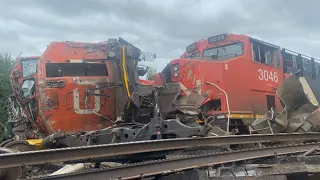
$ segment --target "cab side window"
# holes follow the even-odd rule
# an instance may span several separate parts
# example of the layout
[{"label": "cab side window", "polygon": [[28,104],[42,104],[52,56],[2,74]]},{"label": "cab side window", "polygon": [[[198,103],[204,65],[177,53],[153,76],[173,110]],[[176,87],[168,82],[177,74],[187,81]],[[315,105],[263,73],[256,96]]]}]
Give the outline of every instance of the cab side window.
[{"label": "cab side window", "polygon": [[320,64],[318,59],[305,55],[286,49],[283,48],[281,54],[282,52],[283,62],[283,71],[286,73],[294,73],[299,72],[298,75],[303,76],[309,76],[313,78],[314,80],[320,73],[319,64]]},{"label": "cab side window", "polygon": [[273,66],[280,66],[280,63],[279,50],[277,47],[270,45],[264,44],[266,43],[259,42],[255,40],[251,40],[251,43],[253,60],[260,63]]}]

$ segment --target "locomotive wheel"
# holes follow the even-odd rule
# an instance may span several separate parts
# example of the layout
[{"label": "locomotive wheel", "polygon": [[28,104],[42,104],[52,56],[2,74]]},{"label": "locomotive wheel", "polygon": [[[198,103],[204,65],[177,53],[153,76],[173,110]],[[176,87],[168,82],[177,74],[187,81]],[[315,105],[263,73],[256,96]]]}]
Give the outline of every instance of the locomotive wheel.
[{"label": "locomotive wheel", "polygon": [[[16,180],[22,177],[23,175],[23,168],[21,167],[10,167],[12,168],[0,169],[0,179],[3,180]],[[11,153],[17,152],[18,151],[13,149],[3,148],[1,146],[0,150],[0,154]]]},{"label": "locomotive wheel", "polygon": [[13,139],[9,139],[5,141],[4,140],[1,144],[0,142],[0,147],[4,147],[4,145],[12,141],[13,141]]},{"label": "locomotive wheel", "polygon": [[5,148],[13,149],[19,151],[23,152],[26,151],[30,151],[37,150],[37,148],[36,147],[31,145],[25,140],[15,140],[17,141],[12,141],[4,145]]}]

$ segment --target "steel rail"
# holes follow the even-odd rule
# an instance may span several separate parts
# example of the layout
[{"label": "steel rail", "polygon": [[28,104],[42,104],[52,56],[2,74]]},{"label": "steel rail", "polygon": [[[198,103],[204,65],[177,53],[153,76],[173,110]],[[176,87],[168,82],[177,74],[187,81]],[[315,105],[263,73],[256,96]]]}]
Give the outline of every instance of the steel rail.
[{"label": "steel rail", "polygon": [[80,160],[88,160],[96,158],[100,158],[131,154],[161,151],[204,146],[218,146],[234,144],[242,144],[268,142],[283,141],[306,140],[316,140],[320,139],[320,133],[307,133],[305,134],[291,134],[247,135],[218,136],[214,137],[192,138],[184,138],[174,139],[158,140],[142,141],[126,143],[110,144],[78,147],[55,149],[35,151],[1,154],[0,157],[0,169],[4,168],[49,163],[65,161]]},{"label": "steel rail", "polygon": [[75,173],[44,177],[36,178],[34,179],[57,180],[65,179],[72,180],[83,180],[92,179],[96,180],[115,179],[128,179],[145,177],[157,175],[162,174],[171,173],[190,169],[216,165],[220,164],[233,162],[252,159],[280,155],[298,153],[302,153],[308,150],[319,146],[320,143],[312,143],[310,144],[300,144],[284,146],[276,146],[264,148],[249,149],[245,150],[237,151],[233,151],[221,153],[200,155],[196,156],[191,156],[179,158],[146,162],[147,163],[141,163],[125,165],[113,168],[108,168],[96,170],[91,170]]}]

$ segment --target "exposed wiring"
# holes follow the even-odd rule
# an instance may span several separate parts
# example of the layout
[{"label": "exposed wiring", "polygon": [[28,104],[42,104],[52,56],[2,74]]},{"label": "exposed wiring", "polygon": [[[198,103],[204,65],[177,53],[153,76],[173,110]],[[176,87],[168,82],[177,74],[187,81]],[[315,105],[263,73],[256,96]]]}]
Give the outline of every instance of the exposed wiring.
[{"label": "exposed wiring", "polygon": [[122,64],[123,74],[125,86],[127,93],[127,94],[130,99],[130,92],[129,88],[128,79],[126,65],[126,61],[125,48],[126,47],[122,46]]},{"label": "exposed wiring", "polygon": [[[126,53],[125,55],[126,51],[125,46],[123,46],[121,47],[122,53],[122,61],[123,77],[125,86],[128,98],[130,99],[131,95],[130,96],[129,82],[127,73],[126,62]],[[131,102],[130,104],[130,100],[127,105],[127,109],[129,109]]]},{"label": "exposed wiring", "polygon": [[215,83],[208,81],[206,83],[214,86],[219,89],[219,90],[225,94],[227,109],[228,113],[227,124],[227,131],[229,134],[230,128],[230,118],[231,114],[229,105],[228,94],[222,89],[217,85]]}]

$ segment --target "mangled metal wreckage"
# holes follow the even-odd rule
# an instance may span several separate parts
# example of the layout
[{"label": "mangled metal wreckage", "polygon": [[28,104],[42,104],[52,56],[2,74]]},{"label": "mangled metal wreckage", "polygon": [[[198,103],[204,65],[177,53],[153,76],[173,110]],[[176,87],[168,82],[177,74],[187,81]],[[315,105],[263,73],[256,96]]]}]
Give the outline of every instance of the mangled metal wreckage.
[{"label": "mangled metal wreckage", "polygon": [[[195,96],[192,102],[187,102],[180,98],[181,88],[180,83],[167,83],[161,86],[156,86],[146,81],[139,81],[139,75],[144,75],[147,70],[138,66],[138,60],[143,56],[143,52],[126,41],[119,39],[96,44],[70,43],[52,43],[43,55],[36,60],[37,70],[27,76],[23,74],[23,66],[17,65],[14,69],[11,77],[14,94],[8,99],[13,134],[15,135],[15,139],[29,140],[29,145],[33,143],[29,139],[42,138],[38,148],[52,149],[50,148],[72,147],[125,142],[174,138],[217,136],[235,134],[239,133],[236,126],[228,132],[205,116],[200,110],[201,100]],[[248,125],[250,134],[265,134],[319,132],[320,116],[319,106],[313,104],[300,81],[299,73],[296,73],[285,79],[277,90],[277,94],[281,100],[283,107],[282,112],[278,113],[271,109],[263,118],[259,118]],[[35,150],[33,148],[27,147],[12,139],[2,144],[2,146],[23,151]],[[75,66],[85,71],[83,75],[75,77],[69,68]],[[56,57],[54,52],[64,50],[68,52],[66,56]],[[97,70],[102,67],[102,73]]]},{"label": "mangled metal wreckage", "polygon": [[[194,121],[184,121],[179,119],[180,114],[176,114],[177,118],[171,119],[163,118],[170,116],[172,112],[181,112],[181,106],[175,106],[177,97],[179,93],[180,89],[178,84],[166,84],[166,87],[154,87],[149,89],[155,101],[155,105],[153,111],[153,116],[150,120],[150,123],[138,125],[134,123],[128,124],[129,123],[120,124],[111,129],[106,129],[98,131],[89,132],[81,135],[77,134],[54,134],[48,137],[44,141],[44,145],[48,147],[55,146],[75,146],[93,144],[99,144],[121,142],[126,142],[144,140],[170,138],[190,137],[195,136],[213,136],[230,134],[223,130],[217,125],[213,125],[204,119],[204,122],[199,124]],[[290,133],[320,132],[320,114],[319,107],[313,104],[309,99],[299,79],[298,74],[293,74],[285,80],[277,90],[277,93],[283,104],[283,111],[279,113],[271,110],[262,118],[258,118],[249,125],[249,130],[251,134],[267,134]],[[189,105],[184,110],[188,110],[196,114],[196,109],[191,110]],[[230,131],[235,134],[238,132],[236,128]],[[196,115],[201,117],[201,113]]]},{"label": "mangled metal wreckage", "polygon": [[[169,83],[162,86],[154,86],[147,81],[140,80],[138,76],[142,76],[149,70],[138,65],[138,62],[148,57],[155,58],[152,54],[144,52],[121,38],[117,39],[110,39],[104,43],[53,42],[48,47],[41,57],[32,57],[18,58],[17,62],[12,71],[10,79],[14,94],[8,100],[9,108],[8,141],[1,145],[13,148],[12,138],[16,140],[41,139],[52,139],[52,137],[63,137],[67,134],[79,134],[94,134],[95,142],[102,135],[101,141],[93,144],[116,142],[126,142],[136,140],[141,140],[178,137],[207,136],[212,129],[210,125],[200,125],[195,121],[202,118],[198,107],[179,103],[177,100],[181,90],[178,83]],[[66,146],[88,145],[93,142],[82,142],[78,144],[72,140],[73,145],[65,143]],[[218,126],[215,134],[225,134]],[[120,140],[115,140],[115,136]]]},{"label": "mangled metal wreckage", "polygon": [[[134,114],[140,116],[134,111],[135,107],[130,106],[129,99],[137,103],[140,100],[134,100],[135,96],[130,96],[136,92],[140,92],[138,86],[142,86],[139,81],[139,76],[144,75],[148,69],[138,66],[138,62],[147,54],[119,37],[119,40],[111,39],[104,43],[95,43],[57,42],[51,43],[41,57],[32,57],[18,58],[16,65],[12,71],[10,79],[14,94],[8,100],[9,108],[9,116],[8,131],[9,136],[15,135],[21,139],[41,138],[53,133],[62,132],[69,133],[73,132],[97,130],[112,126],[118,117],[122,116],[124,120],[128,120],[128,114]],[[142,100],[138,107],[143,110],[148,106],[152,106],[152,104],[144,104]],[[144,117],[138,119],[143,121]],[[137,118],[134,115],[129,117]]]},{"label": "mangled metal wreckage", "polygon": [[[20,58],[13,70],[11,76],[11,83],[15,93],[8,99],[9,104],[11,132],[18,139],[24,139],[45,138],[44,143],[45,147],[51,147],[54,141],[56,146],[75,146],[144,140],[199,136],[213,136],[239,133],[236,127],[227,132],[204,116],[200,109],[202,99],[193,95],[190,101],[186,102],[181,97],[181,87],[179,83],[167,83],[161,86],[155,86],[145,81],[141,81],[138,77],[144,75],[148,69],[139,66],[138,62],[147,55],[139,49],[119,37],[119,40],[111,39],[104,43],[95,43],[55,42],[50,44],[41,57]],[[318,131],[317,127],[317,107],[310,102],[304,92],[297,73],[286,79],[278,89],[277,92],[284,106],[283,111],[279,114],[273,111],[268,112],[263,118],[259,118],[249,125],[250,132],[262,134],[269,133]]]},{"label": "mangled metal wreckage", "polygon": [[309,98],[307,89],[303,87],[303,85],[300,80],[299,72],[293,74],[284,81],[277,90],[277,94],[281,101],[283,106],[283,110],[279,113],[277,113],[272,109],[262,118],[256,119],[253,123],[249,125],[249,129],[251,133],[266,134],[275,133],[295,133],[316,132],[320,132],[320,110],[318,106],[312,103],[312,99]]}]

